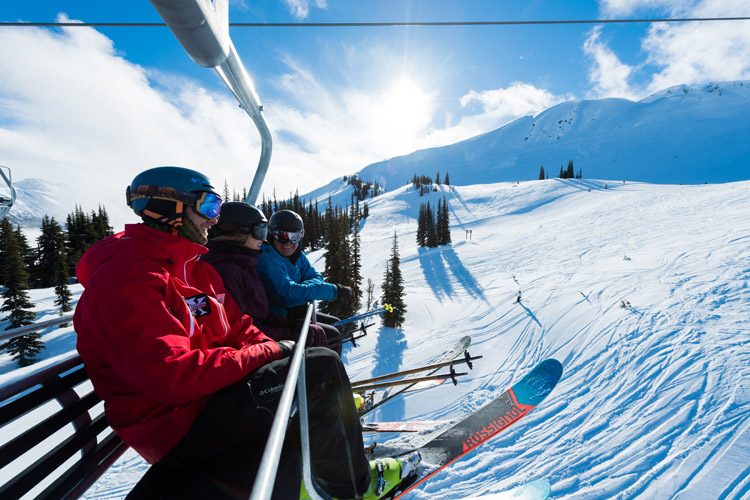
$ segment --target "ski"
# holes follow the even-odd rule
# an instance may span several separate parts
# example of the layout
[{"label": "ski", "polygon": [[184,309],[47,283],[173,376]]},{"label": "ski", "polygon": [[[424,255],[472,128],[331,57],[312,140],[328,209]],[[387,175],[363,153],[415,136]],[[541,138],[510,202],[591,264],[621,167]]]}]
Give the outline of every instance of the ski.
[{"label": "ski", "polygon": [[440,385],[448,380],[447,376],[446,378],[441,378],[436,380],[426,381],[416,383],[412,386],[405,390],[404,393],[409,393],[427,389],[433,387]]},{"label": "ski", "polygon": [[550,484],[547,480],[539,479],[525,484],[504,492],[475,497],[466,498],[461,500],[544,500],[548,499],[551,493],[551,488]]},{"label": "ski", "polygon": [[[412,388],[416,383],[413,384],[403,385],[391,387],[379,392],[371,392],[368,394],[359,396],[364,403],[358,407],[360,418],[388,401]],[[437,364],[443,362],[452,360],[463,354],[468,348],[471,342],[471,336],[464,336],[450,349],[446,351],[429,362],[431,364]],[[411,374],[404,377],[406,379],[419,377],[419,374]],[[434,369],[430,374],[434,373],[439,369]]]},{"label": "ski", "polygon": [[413,432],[430,431],[435,430],[435,428],[450,421],[446,420],[427,420],[423,421],[402,421],[380,422],[366,422],[362,423],[362,428],[364,433],[383,432]]},{"label": "ski", "polygon": [[553,389],[561,377],[563,371],[562,366],[557,360],[548,359],[541,362],[524,377],[495,399],[478,410],[470,414],[416,450],[411,450],[407,453],[417,451],[421,455],[423,465],[436,467],[426,474],[419,473],[414,480],[400,486],[397,492],[391,492],[387,498],[391,500],[396,500],[415,488],[423,484],[449,465],[458,460],[504,430],[534,409]]}]

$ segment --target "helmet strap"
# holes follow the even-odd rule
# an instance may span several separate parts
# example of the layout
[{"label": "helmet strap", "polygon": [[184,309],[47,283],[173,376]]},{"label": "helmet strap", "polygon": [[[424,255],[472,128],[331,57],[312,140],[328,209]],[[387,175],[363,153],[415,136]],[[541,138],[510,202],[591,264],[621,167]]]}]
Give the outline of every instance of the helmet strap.
[{"label": "helmet strap", "polygon": [[149,209],[145,209],[141,212],[141,216],[144,222],[147,226],[166,232],[168,232],[173,235],[178,235],[183,225],[184,202],[174,201],[175,206],[174,213],[168,216],[159,213]]}]

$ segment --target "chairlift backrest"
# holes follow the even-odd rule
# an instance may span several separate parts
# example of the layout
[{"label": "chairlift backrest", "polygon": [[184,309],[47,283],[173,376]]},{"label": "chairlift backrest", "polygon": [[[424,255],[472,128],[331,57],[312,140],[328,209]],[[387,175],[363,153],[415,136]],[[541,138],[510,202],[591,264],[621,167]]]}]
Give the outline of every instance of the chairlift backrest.
[{"label": "chairlift backrest", "polygon": [[9,196],[7,197],[0,194],[0,218],[4,217],[8,213],[15,202],[16,196],[16,191],[13,185],[12,180],[11,171],[9,167],[1,166],[0,164],[0,175],[7,186],[9,190]]}]

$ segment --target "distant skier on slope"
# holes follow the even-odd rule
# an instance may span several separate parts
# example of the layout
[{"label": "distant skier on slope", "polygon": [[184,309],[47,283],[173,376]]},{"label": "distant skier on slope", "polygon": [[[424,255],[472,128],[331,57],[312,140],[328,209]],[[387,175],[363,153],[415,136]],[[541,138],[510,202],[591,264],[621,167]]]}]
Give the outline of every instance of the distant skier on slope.
[{"label": "distant skier on slope", "polygon": [[[294,341],[272,341],[253,325],[251,317],[241,313],[214,269],[198,258],[206,253],[207,231],[217,223],[222,200],[206,176],[195,171],[178,167],[157,167],[138,174],[127,190],[128,205],[142,218],[142,224],[127,225],[125,231],[100,241],[86,252],[77,266],[77,277],[85,288],[74,314],[78,350],[98,396],[104,400],[106,419],[119,436],[153,466],[128,498],[224,498],[228,491],[250,491],[286,378]],[[351,386],[339,357],[329,349],[312,347],[306,352],[306,361],[312,466],[320,486],[336,498],[358,498],[369,490],[372,469],[363,451],[362,429],[351,394]],[[292,434],[281,457],[274,499],[298,498],[300,487],[299,444]]]},{"label": "distant skier on slope", "polygon": [[[270,311],[268,297],[256,268],[258,259],[262,252],[261,245],[266,241],[268,230],[268,221],[261,210],[244,202],[230,202],[222,204],[219,223],[208,230],[208,244],[209,252],[200,259],[209,263],[217,270],[227,290],[244,314],[251,316],[254,324],[265,334],[275,340],[294,340],[298,338],[302,322],[277,315]],[[321,326],[310,324],[308,345],[327,346],[326,335]]]},{"label": "distant skier on slope", "polygon": [[[310,263],[300,245],[304,235],[304,224],[301,217],[291,210],[280,210],[272,215],[269,221],[269,243],[262,246],[262,253],[259,257],[257,268],[262,281],[266,288],[272,312],[285,317],[289,315],[290,310],[314,300],[341,300],[350,305],[355,299],[352,289],[347,286],[327,283],[321,274]],[[316,312],[316,320],[324,329],[329,340],[340,336],[339,330],[329,325],[340,320],[334,316]]]},{"label": "distant skier on slope", "polygon": [[522,300],[522,293],[520,289],[517,293],[516,298],[515,304],[516,303],[520,303]]}]

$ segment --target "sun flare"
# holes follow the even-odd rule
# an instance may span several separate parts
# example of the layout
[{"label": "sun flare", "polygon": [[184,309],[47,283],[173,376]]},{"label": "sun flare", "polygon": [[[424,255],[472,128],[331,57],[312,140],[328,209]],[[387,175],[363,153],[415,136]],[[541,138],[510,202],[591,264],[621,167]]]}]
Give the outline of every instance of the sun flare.
[{"label": "sun flare", "polygon": [[395,81],[385,93],[382,102],[383,106],[382,110],[394,132],[402,134],[417,134],[429,124],[433,113],[434,95],[424,90],[422,86],[409,78],[403,77]]}]

